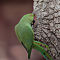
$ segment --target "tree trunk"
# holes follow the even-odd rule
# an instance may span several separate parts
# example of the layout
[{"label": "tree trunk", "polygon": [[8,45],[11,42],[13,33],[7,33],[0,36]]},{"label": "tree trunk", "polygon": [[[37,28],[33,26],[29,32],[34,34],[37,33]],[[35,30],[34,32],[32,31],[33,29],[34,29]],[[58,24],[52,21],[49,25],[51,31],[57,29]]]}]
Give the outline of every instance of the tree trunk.
[{"label": "tree trunk", "polygon": [[57,59],[55,60],[60,60],[60,0],[34,0],[33,9],[34,7],[33,12],[35,12],[35,13],[37,17],[37,22],[38,20],[37,26],[38,27],[34,28],[35,32],[35,39],[36,39],[42,42],[47,44],[50,48],[50,51],[47,52],[52,56],[54,60]]}]

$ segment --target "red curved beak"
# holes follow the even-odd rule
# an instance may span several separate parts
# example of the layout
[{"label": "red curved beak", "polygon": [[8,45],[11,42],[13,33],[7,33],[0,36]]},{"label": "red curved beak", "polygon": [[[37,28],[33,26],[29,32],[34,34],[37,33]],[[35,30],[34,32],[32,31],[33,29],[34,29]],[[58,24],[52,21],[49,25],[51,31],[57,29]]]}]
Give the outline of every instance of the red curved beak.
[{"label": "red curved beak", "polygon": [[34,13],[34,20],[36,20],[36,15]]}]

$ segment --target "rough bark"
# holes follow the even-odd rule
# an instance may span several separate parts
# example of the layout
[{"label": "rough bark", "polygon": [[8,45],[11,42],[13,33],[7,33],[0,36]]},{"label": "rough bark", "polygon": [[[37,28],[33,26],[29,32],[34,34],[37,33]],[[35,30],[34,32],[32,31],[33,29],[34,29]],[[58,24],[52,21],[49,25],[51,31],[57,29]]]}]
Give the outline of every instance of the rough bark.
[{"label": "rough bark", "polygon": [[33,8],[35,8],[33,10],[35,13],[37,17],[38,23],[37,22],[37,26],[38,27],[34,28],[35,34],[35,39],[42,42],[47,44],[50,48],[50,51],[47,52],[52,56],[54,60],[57,59],[55,60],[60,60],[60,0],[34,0]]}]

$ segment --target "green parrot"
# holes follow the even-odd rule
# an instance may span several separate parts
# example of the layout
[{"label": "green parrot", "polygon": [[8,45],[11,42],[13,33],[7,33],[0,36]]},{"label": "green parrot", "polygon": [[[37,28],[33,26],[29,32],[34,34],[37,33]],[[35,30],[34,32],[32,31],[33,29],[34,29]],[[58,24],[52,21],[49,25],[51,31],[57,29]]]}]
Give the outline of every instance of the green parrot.
[{"label": "green parrot", "polygon": [[15,27],[15,31],[18,39],[22,44],[26,50],[28,54],[28,59],[30,59],[32,49],[35,49],[41,52],[41,53],[44,57],[46,60],[53,60],[51,56],[43,49],[45,48],[41,46],[45,46],[49,51],[49,49],[48,45],[44,44],[45,43],[39,42],[34,40],[34,33],[31,25],[34,21],[34,19],[35,15],[33,13],[29,13],[29,14],[24,15],[19,22]]}]

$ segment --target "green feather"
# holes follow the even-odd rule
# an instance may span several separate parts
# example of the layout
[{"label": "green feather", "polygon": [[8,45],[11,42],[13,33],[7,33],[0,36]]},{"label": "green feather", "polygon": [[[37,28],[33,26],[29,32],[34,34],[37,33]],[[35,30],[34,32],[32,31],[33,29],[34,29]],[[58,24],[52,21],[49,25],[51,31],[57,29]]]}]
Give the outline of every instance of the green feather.
[{"label": "green feather", "polygon": [[41,53],[44,57],[46,60],[53,60],[51,56],[44,50],[44,48],[37,44],[33,44],[33,48],[41,52]]},{"label": "green feather", "polygon": [[38,41],[35,41],[32,43],[37,44],[46,48],[49,50],[51,49],[48,47],[49,46],[43,43]]},{"label": "green feather", "polygon": [[31,24],[33,20],[34,16],[31,12],[30,14],[27,14],[23,16],[19,22],[15,27],[15,31],[17,36],[19,40],[25,48],[28,53],[28,57],[29,59],[31,54],[32,48],[32,46],[34,38],[33,30],[32,29]]},{"label": "green feather", "polygon": [[[15,31],[17,36],[19,40],[25,48],[28,53],[28,59],[30,59],[31,51],[32,51],[32,47],[37,50],[41,52],[41,53],[45,58],[47,60],[49,59],[52,60],[51,56],[43,49],[44,48],[39,45],[40,44],[42,44],[43,46],[47,46],[45,47],[49,49],[47,45],[40,42],[35,41],[34,40],[34,35],[33,30],[31,26],[32,20],[33,22],[34,14],[30,13],[31,14],[27,14],[23,16],[19,22],[15,27]],[[39,43],[39,44],[35,44],[38,43]],[[34,43],[32,42],[34,41]]]}]

